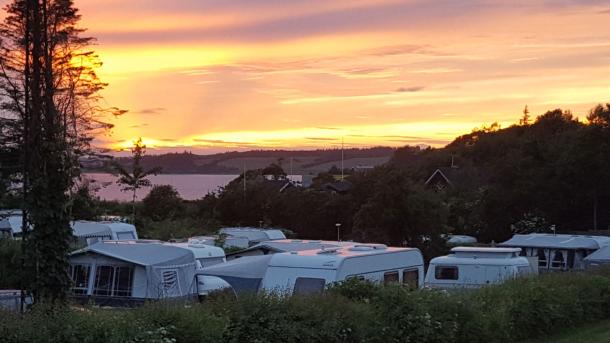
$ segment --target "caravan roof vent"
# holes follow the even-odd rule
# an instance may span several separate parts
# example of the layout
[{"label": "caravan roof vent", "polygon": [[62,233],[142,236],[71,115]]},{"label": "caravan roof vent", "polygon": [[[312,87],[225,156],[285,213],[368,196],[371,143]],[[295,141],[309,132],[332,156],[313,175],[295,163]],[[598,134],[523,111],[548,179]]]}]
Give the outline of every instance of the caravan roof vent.
[{"label": "caravan roof vent", "polygon": [[317,254],[337,254],[340,247],[331,247],[327,248],[323,248],[318,251]]},{"label": "caravan roof vent", "polygon": [[358,244],[360,245],[355,245],[349,248],[350,251],[363,251],[382,250],[387,249],[387,246],[383,244]]}]

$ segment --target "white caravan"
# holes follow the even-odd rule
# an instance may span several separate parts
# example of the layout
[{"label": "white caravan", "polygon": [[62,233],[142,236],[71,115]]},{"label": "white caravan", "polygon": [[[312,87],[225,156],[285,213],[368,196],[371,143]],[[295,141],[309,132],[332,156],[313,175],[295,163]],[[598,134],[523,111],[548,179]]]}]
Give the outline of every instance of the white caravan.
[{"label": "white caravan", "polygon": [[224,264],[202,269],[198,274],[206,276],[200,279],[200,292],[206,289],[208,282],[212,288],[224,282],[231,286],[236,293],[265,291],[282,293],[286,295],[320,293],[330,284],[352,278],[364,279],[379,283],[402,283],[420,287],[424,276],[422,255],[418,249],[389,247],[382,244],[357,244],[352,246],[290,252],[259,256],[245,257]]},{"label": "white caravan", "polygon": [[222,248],[189,239],[189,242],[183,242],[173,243],[175,242],[164,243],[162,244],[174,246],[190,250],[194,255],[196,262],[197,269],[201,269],[207,267],[226,262],[225,253]]},{"label": "white caravan", "polygon": [[88,246],[99,241],[110,240],[137,240],[138,238],[137,232],[135,226],[131,224],[121,222],[109,221],[73,221],[71,224],[73,231],[73,235],[78,238],[85,240]]},{"label": "white caravan", "polygon": [[477,288],[492,284],[496,284],[518,276],[535,273],[527,258],[519,256],[521,248],[496,248],[474,247],[457,247],[452,249],[450,255],[433,258],[430,262],[425,279],[425,286],[435,288]]}]

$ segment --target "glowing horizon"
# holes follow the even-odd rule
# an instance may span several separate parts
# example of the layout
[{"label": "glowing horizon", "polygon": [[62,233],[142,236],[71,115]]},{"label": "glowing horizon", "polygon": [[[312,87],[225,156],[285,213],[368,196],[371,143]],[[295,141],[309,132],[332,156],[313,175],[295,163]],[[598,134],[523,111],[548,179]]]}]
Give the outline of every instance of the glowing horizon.
[{"label": "glowing horizon", "polygon": [[455,1],[389,0],[296,0],[292,1],[204,0],[159,1],[75,0],[90,35],[98,38],[96,49],[104,64],[98,73],[110,85],[104,92],[106,104],[131,111],[121,118],[111,120],[116,128],[96,142],[108,148],[119,149],[129,147],[134,139],[142,136],[149,147],[159,149],[216,150],[272,148],[322,148],[336,145],[342,139],[351,147],[418,145],[441,146],[481,125],[497,122],[505,126],[517,122],[526,104],[534,117],[554,108],[570,109],[582,119],[595,104],[610,100],[610,2],[566,0],[562,2],[490,0]]}]

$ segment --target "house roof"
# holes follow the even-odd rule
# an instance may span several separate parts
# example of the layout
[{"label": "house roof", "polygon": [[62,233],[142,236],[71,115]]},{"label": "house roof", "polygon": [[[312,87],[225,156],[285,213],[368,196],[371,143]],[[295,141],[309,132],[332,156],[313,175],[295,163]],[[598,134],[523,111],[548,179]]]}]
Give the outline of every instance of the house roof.
[{"label": "house roof", "polygon": [[323,188],[325,189],[334,191],[338,193],[343,193],[349,191],[353,186],[354,185],[350,182],[345,180],[338,180],[340,181],[331,182],[324,184]]},{"label": "house roof", "polygon": [[436,169],[429,178],[425,181],[425,185],[427,185],[431,182],[436,178],[440,178],[446,182],[450,185],[452,185],[452,183],[449,178],[445,175],[445,171],[444,173],[440,168],[438,169]]},{"label": "house roof", "polygon": [[521,247],[544,248],[567,249],[579,249],[596,250],[604,246],[610,245],[610,237],[601,236],[555,234],[533,233],[531,234],[517,234],[507,241],[498,244],[499,246],[510,247]]},{"label": "house roof", "polygon": [[149,266],[169,264],[173,262],[182,263],[186,260],[190,260],[190,262],[194,262],[194,255],[192,251],[184,248],[156,243],[143,243],[135,241],[101,241],[93,244],[85,248],[76,251],[71,254],[73,256],[88,253],[94,253],[144,266]]}]

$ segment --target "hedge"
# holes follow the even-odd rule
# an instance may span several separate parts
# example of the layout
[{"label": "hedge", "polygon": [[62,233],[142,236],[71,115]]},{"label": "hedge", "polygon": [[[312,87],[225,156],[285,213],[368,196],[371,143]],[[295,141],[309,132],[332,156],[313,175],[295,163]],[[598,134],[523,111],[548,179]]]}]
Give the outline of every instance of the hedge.
[{"label": "hedge", "polygon": [[224,342],[513,342],[537,337],[582,324],[610,318],[610,273],[607,269],[595,272],[551,274],[509,281],[504,284],[471,291],[451,292],[424,290],[414,290],[398,286],[377,286],[355,280],[332,286],[323,295],[286,297],[270,294],[241,297],[237,300],[223,297],[214,298],[200,304],[151,303],[137,309],[105,309],[93,307],[69,307],[62,309],[36,307],[23,316],[13,313],[0,313],[0,335],[2,342]]}]

